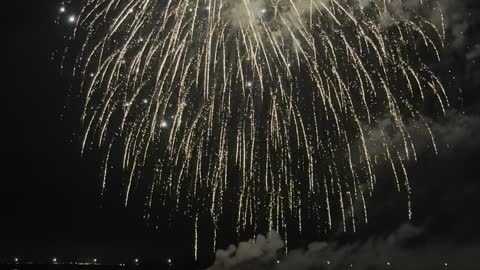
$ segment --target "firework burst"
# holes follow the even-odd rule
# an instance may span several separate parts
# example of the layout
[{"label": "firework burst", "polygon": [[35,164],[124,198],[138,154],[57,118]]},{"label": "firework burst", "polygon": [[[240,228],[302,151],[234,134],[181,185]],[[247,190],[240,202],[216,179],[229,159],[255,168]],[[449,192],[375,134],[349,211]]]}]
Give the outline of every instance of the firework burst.
[{"label": "firework burst", "polygon": [[[390,166],[394,185],[408,197],[407,217],[411,218],[410,191],[406,162],[416,159],[416,149],[407,127],[410,120],[425,124],[421,128],[430,130],[419,113],[425,101],[433,98],[439,110],[445,111],[448,100],[441,83],[427,65],[427,61],[437,60],[445,37],[438,1],[356,0],[87,0],[78,19],[74,40],[82,43],[75,67],[76,76],[81,78],[84,101],[82,120],[84,125],[83,149],[104,148],[104,188],[113,151],[122,153],[121,169],[126,172],[124,196],[127,205],[140,174],[154,174],[146,201],[148,209],[157,204],[175,206],[172,211],[187,211],[195,223],[195,244],[199,216],[209,216],[216,229],[224,211],[235,213],[237,232],[250,227],[255,231],[273,229],[286,233],[287,217],[302,231],[302,219],[317,220],[318,226],[330,229],[338,216],[344,230],[355,230],[358,219],[368,222],[368,197],[373,195],[377,182],[376,165],[380,163]],[[391,134],[400,134],[394,141]]]}]

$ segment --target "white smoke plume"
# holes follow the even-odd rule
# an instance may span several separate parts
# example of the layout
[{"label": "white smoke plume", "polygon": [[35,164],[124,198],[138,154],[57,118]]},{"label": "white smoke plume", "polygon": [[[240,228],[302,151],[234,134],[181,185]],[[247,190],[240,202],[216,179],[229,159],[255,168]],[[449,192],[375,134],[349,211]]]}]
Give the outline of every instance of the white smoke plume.
[{"label": "white smoke plume", "polygon": [[251,261],[255,262],[257,264],[268,264],[274,261],[277,256],[277,251],[284,247],[284,243],[276,231],[272,231],[266,236],[260,235],[255,239],[251,239],[248,241],[239,243],[238,247],[231,245],[225,250],[218,250],[216,254],[216,259],[214,265],[208,269],[210,270],[233,269],[238,266],[239,267]]},{"label": "white smoke plume", "polygon": [[259,236],[254,240],[240,243],[238,248],[231,246],[226,250],[218,251],[215,264],[207,270],[225,270],[229,269],[236,270],[265,270],[269,269],[276,270],[327,270],[354,269],[365,270],[388,269],[400,269],[404,270],[411,269],[419,270],[452,269],[470,270],[477,269],[478,265],[475,259],[480,253],[480,246],[453,247],[453,243],[446,242],[442,243],[431,243],[420,246],[409,247],[407,242],[423,235],[424,229],[408,224],[404,224],[396,231],[386,236],[374,236],[365,241],[344,245],[336,243],[316,242],[310,244],[307,248],[290,251],[287,255],[282,257],[283,242],[275,232],[270,233],[268,237]]}]

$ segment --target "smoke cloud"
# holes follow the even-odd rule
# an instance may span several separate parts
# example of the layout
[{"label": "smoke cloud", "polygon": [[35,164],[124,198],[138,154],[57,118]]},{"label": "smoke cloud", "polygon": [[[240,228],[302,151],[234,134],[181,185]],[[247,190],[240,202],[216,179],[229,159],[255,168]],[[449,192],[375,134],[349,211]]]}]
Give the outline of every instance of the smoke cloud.
[{"label": "smoke cloud", "polygon": [[418,270],[451,269],[474,270],[479,266],[475,259],[480,253],[480,246],[454,247],[452,243],[446,242],[437,242],[414,246],[410,243],[422,237],[425,232],[424,229],[410,224],[403,224],[397,230],[386,236],[372,236],[368,240],[345,245],[341,245],[337,243],[315,242],[309,244],[307,248],[290,251],[287,255],[282,256],[283,241],[276,232],[271,232],[268,237],[261,236],[239,244],[238,248],[231,246],[226,250],[218,250],[215,264],[207,270],[224,270],[228,269],[243,270],[265,270],[269,269],[276,270],[287,270],[292,269],[301,270],[354,269],[365,270],[388,269],[413,269]]}]

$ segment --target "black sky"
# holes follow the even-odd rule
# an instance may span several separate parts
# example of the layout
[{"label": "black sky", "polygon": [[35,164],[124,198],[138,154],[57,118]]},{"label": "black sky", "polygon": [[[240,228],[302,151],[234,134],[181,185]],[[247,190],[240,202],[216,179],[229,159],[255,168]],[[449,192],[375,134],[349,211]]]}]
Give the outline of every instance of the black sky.
[{"label": "black sky", "polygon": [[[2,42],[7,48],[2,51],[7,60],[3,66],[3,103],[6,109],[2,131],[4,145],[0,191],[0,258],[8,259],[14,256],[39,260],[53,257],[70,258],[102,257],[112,260],[125,260],[136,257],[149,258],[192,257],[191,224],[167,223],[156,231],[142,221],[142,211],[135,207],[124,209],[119,198],[100,198],[100,177],[94,154],[81,158],[77,134],[80,126],[76,95],[69,92],[69,85],[59,68],[59,56],[71,26],[55,23],[58,15],[58,1],[33,1],[9,1],[2,4],[6,22]],[[451,34],[451,46],[443,54],[443,61],[435,69],[447,77],[451,69],[456,80],[448,83],[448,91],[455,91],[461,86],[463,92],[463,107],[456,103],[457,111],[450,111],[449,118],[434,123],[441,142],[446,143],[436,158],[426,149],[418,163],[411,166],[411,177],[414,184],[414,223],[425,229],[424,242],[446,242],[461,246],[478,244],[480,240],[480,210],[480,97],[480,74],[479,61],[472,56],[480,41],[479,10],[472,1],[458,1],[458,11],[452,8],[449,14],[454,22],[451,33],[462,27],[463,39],[459,41],[455,34]],[[391,194],[383,194],[371,206],[371,223],[357,234],[346,237],[333,234],[330,238],[362,239],[393,231],[406,220],[389,198]],[[313,240],[306,237],[300,243]]]},{"label": "black sky", "polygon": [[[69,86],[61,72],[59,57],[65,43],[64,36],[68,35],[72,27],[65,24],[57,24],[59,1],[10,1],[5,4],[7,33],[4,41],[8,42],[5,54],[7,61],[4,73],[5,102],[7,109],[6,125],[3,130],[8,132],[5,144],[2,183],[0,188],[1,212],[0,233],[0,257],[10,258],[14,256],[42,260],[55,256],[66,258],[106,257],[114,260],[148,256],[154,254],[165,257],[180,253],[172,249],[176,246],[167,244],[181,238],[181,234],[172,237],[168,226],[160,233],[154,233],[141,219],[143,212],[136,209],[124,209],[120,200],[100,200],[99,170],[94,157],[80,157],[78,135],[78,99],[68,91]],[[182,226],[176,226],[175,231],[180,232]]]}]

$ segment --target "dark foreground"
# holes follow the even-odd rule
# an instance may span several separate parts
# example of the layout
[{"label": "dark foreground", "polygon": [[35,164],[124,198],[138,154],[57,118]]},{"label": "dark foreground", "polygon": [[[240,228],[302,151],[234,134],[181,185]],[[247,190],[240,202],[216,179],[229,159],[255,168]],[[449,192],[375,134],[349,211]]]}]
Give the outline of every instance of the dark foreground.
[{"label": "dark foreground", "polygon": [[183,268],[164,266],[166,265],[71,265],[67,264],[63,265],[39,264],[0,264],[0,269],[13,270],[154,270],[162,270],[181,269]]}]

